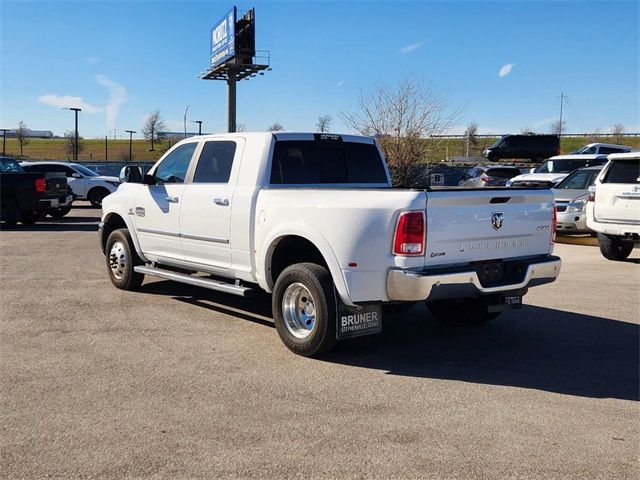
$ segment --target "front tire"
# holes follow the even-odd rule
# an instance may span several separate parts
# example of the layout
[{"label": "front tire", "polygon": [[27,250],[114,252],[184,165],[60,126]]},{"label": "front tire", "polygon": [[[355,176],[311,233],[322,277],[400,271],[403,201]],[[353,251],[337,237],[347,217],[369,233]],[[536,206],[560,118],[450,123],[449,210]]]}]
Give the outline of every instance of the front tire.
[{"label": "front tire", "polygon": [[326,268],[312,263],[299,263],[288,267],[278,276],[274,289],[272,301],[273,316],[277,331],[282,341],[293,352],[304,357],[312,357],[328,351],[336,345],[336,303],[333,282],[330,274]]},{"label": "front tire", "polygon": [[484,323],[497,318],[501,312],[488,312],[487,306],[476,299],[470,298],[461,298],[463,299],[440,300],[425,302],[430,312],[437,320],[446,325],[458,327]]},{"label": "front tire", "polygon": [[135,290],[140,287],[144,279],[144,274],[138,273],[134,271],[134,267],[143,263],[136,251],[127,228],[121,228],[113,231],[108,237],[105,250],[106,254],[106,264],[109,277],[115,287],[124,290]]},{"label": "front tire", "polygon": [[106,189],[101,187],[96,187],[89,191],[87,198],[91,204],[95,208],[101,208],[102,202],[104,198],[111,193]]},{"label": "front tire", "polygon": [[632,241],[626,241],[616,237],[610,237],[599,232],[597,235],[599,247],[602,254],[607,259],[615,261],[621,261],[626,260],[633,250],[634,244]]}]

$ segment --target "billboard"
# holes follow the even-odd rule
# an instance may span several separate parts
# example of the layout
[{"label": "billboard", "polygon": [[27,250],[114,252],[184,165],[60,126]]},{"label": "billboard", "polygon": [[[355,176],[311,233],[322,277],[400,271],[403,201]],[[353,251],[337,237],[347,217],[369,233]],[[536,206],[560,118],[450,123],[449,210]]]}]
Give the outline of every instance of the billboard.
[{"label": "billboard", "polygon": [[211,30],[211,49],[210,54],[211,62],[210,66],[215,67],[227,61],[235,56],[235,37],[236,15],[236,8],[234,5],[223,18],[219,20]]}]

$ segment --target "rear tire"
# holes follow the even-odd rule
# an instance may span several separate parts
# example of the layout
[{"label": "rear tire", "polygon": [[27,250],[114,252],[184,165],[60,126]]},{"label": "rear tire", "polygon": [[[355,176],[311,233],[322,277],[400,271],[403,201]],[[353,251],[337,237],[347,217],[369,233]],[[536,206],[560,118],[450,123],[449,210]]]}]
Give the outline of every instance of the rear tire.
[{"label": "rear tire", "polygon": [[463,299],[440,300],[425,302],[430,312],[438,321],[449,326],[459,327],[484,323],[497,318],[501,312],[488,312],[487,306],[475,299],[471,298],[461,298]]},{"label": "rear tire", "polygon": [[101,208],[102,200],[111,193],[106,189],[101,187],[97,187],[91,190],[90,190],[87,197],[91,204],[95,208]]},{"label": "rear tire", "polygon": [[39,221],[40,221],[46,216],[46,212],[40,211],[23,211],[20,216],[20,222],[25,225],[30,225],[34,224]]},{"label": "rear tire", "polygon": [[301,356],[310,357],[322,354],[334,347],[337,341],[336,336],[336,302],[333,282],[330,274],[326,268],[312,263],[298,263],[285,268],[277,279],[274,289],[272,300],[272,310],[277,331],[284,344],[293,352]]},{"label": "rear tire", "polygon": [[11,199],[7,198],[1,200],[0,209],[0,227],[5,228],[12,227],[16,225],[20,217],[20,211],[16,203]]},{"label": "rear tire", "polygon": [[71,210],[71,206],[66,206],[68,207],[62,207],[51,210],[47,212],[49,216],[56,218],[61,218],[68,214]]},{"label": "rear tire", "polygon": [[610,237],[599,232],[597,235],[599,247],[602,254],[607,259],[615,261],[622,261],[628,258],[632,251],[635,243],[631,241],[626,241],[616,237]]},{"label": "rear tire", "polygon": [[111,281],[115,287],[124,290],[135,290],[140,287],[144,279],[144,274],[138,273],[134,271],[134,267],[143,263],[136,251],[127,228],[121,228],[113,231],[109,236],[106,243],[105,253],[107,270]]}]

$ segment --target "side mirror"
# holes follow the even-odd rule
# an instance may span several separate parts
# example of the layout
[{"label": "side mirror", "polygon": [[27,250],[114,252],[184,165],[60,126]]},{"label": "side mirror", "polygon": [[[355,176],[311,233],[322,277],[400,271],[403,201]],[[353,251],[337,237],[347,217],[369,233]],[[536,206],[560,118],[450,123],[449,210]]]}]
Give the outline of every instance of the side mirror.
[{"label": "side mirror", "polygon": [[123,183],[125,182],[132,183],[143,183],[143,171],[142,167],[134,166],[126,166],[121,169],[119,176],[119,180]]},{"label": "side mirror", "polygon": [[530,173],[535,173],[536,169],[535,167],[534,167],[530,169],[529,172]]},{"label": "side mirror", "polygon": [[145,174],[143,178],[142,183],[146,185],[156,185],[156,183],[157,183],[155,178],[153,175]]},{"label": "side mirror", "polygon": [[76,172],[72,174],[72,177],[78,179],[83,178],[82,175]]}]

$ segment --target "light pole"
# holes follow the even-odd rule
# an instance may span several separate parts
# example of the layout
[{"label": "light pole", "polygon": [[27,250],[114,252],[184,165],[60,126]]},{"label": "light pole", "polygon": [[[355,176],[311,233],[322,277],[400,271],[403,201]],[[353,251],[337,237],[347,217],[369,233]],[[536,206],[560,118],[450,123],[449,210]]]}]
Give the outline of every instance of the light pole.
[{"label": "light pole", "polygon": [[70,110],[75,112],[75,125],[74,150],[73,155],[74,159],[77,163],[78,157],[78,114],[81,110],[80,108],[74,107],[69,107],[67,108],[62,108],[65,109]]},{"label": "light pole", "polygon": [[191,123],[197,123],[198,125],[198,135],[200,135],[202,134],[202,130],[201,128],[203,121],[199,120],[195,120],[197,121],[191,121]]},{"label": "light pole", "polygon": [[129,156],[128,161],[131,162],[132,160],[132,135],[133,133],[137,133],[136,131],[128,130],[125,131],[130,134],[129,149]]},{"label": "light pole", "polygon": [[190,106],[191,105],[187,105],[186,109],[185,110],[183,121],[184,127],[184,138],[186,138],[187,137],[186,124],[187,113]]},{"label": "light pole", "polygon": [[2,155],[5,156],[5,152],[6,136],[6,132],[12,130],[10,129],[0,129],[3,133],[3,146]]}]

